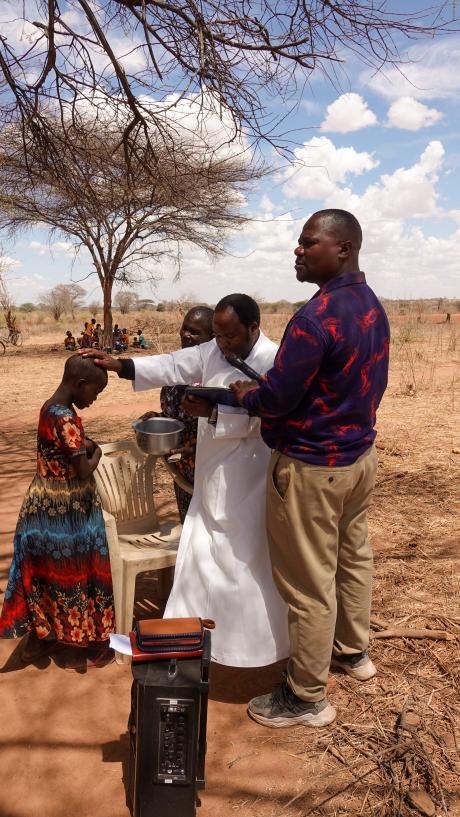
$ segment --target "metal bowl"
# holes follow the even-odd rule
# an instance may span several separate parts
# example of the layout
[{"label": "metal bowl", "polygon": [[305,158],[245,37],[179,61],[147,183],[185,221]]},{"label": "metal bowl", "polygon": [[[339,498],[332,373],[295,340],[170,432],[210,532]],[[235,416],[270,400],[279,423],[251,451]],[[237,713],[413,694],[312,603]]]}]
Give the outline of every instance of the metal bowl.
[{"label": "metal bowl", "polygon": [[181,438],[181,433],[184,428],[184,424],[178,420],[169,418],[156,417],[145,420],[139,419],[132,424],[136,437],[136,441],[140,450],[147,454],[162,455],[169,453],[174,448],[180,446]]}]

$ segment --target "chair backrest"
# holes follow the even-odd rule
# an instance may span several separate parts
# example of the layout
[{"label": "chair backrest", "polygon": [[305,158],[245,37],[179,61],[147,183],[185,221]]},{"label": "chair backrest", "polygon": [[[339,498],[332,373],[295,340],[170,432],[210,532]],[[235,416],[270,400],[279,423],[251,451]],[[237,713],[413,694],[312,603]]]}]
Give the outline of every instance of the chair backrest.
[{"label": "chair backrest", "polygon": [[115,517],[119,534],[132,532],[143,520],[150,522],[152,531],[158,525],[153,497],[156,457],[142,454],[133,440],[123,440],[101,446],[102,456],[94,475],[103,508]]}]

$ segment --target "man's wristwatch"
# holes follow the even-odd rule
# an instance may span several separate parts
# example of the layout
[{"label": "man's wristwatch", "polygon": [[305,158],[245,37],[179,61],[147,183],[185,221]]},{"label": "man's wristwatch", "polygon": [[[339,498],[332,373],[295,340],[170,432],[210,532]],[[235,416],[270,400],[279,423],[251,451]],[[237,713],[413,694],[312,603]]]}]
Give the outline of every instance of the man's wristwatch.
[{"label": "man's wristwatch", "polygon": [[214,426],[216,426],[218,417],[218,408],[217,404],[213,406],[212,411],[208,419],[208,424],[210,424]]}]

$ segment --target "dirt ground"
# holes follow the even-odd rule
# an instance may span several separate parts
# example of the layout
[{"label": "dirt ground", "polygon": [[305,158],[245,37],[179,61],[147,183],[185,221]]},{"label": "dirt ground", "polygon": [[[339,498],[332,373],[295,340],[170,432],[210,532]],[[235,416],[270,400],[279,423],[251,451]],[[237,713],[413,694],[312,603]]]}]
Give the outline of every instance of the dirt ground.
[{"label": "dirt ground", "polygon": [[[379,668],[379,676],[362,686],[344,676],[331,673],[328,695],[339,711],[338,722],[328,729],[267,730],[249,720],[244,709],[249,697],[269,690],[281,675],[281,665],[250,671],[212,666],[206,783],[199,817],[305,817],[309,815],[460,815],[460,668],[459,551],[460,471],[459,404],[460,320],[441,325],[437,316],[425,316],[422,323],[401,317],[392,320],[391,379],[378,418],[379,473],[370,522],[376,572],[374,596],[372,654]],[[25,665],[19,659],[18,642],[0,640],[1,738],[0,817],[128,817],[124,787],[128,758],[127,722],[131,676],[129,664],[88,670],[84,662],[51,657]],[[39,408],[58,383],[65,358],[63,351],[51,351],[58,339],[51,334],[28,339],[24,346],[1,357],[0,460],[0,591],[5,591],[18,510],[34,469],[36,426]],[[131,436],[130,422],[148,409],[158,407],[158,391],[134,395],[129,384],[112,376],[104,395],[82,415],[86,432],[100,443]],[[169,475],[159,468],[157,502],[163,516],[176,513]],[[154,350],[174,347],[177,316],[172,316],[158,333]],[[266,316],[264,330],[277,341],[288,316]],[[138,587],[137,611],[148,605],[149,580]]]}]

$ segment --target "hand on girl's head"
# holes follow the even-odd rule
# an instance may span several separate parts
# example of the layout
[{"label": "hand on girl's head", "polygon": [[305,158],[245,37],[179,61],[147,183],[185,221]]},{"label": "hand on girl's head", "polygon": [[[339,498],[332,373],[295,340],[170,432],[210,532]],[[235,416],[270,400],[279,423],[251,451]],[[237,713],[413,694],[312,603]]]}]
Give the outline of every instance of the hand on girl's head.
[{"label": "hand on girl's head", "polygon": [[78,408],[82,409],[87,407],[93,403],[106,386],[108,381],[108,376],[105,370],[95,365],[95,361],[90,359],[86,359],[78,353],[71,356],[66,362],[64,373],[63,382],[69,387],[72,401]]}]

